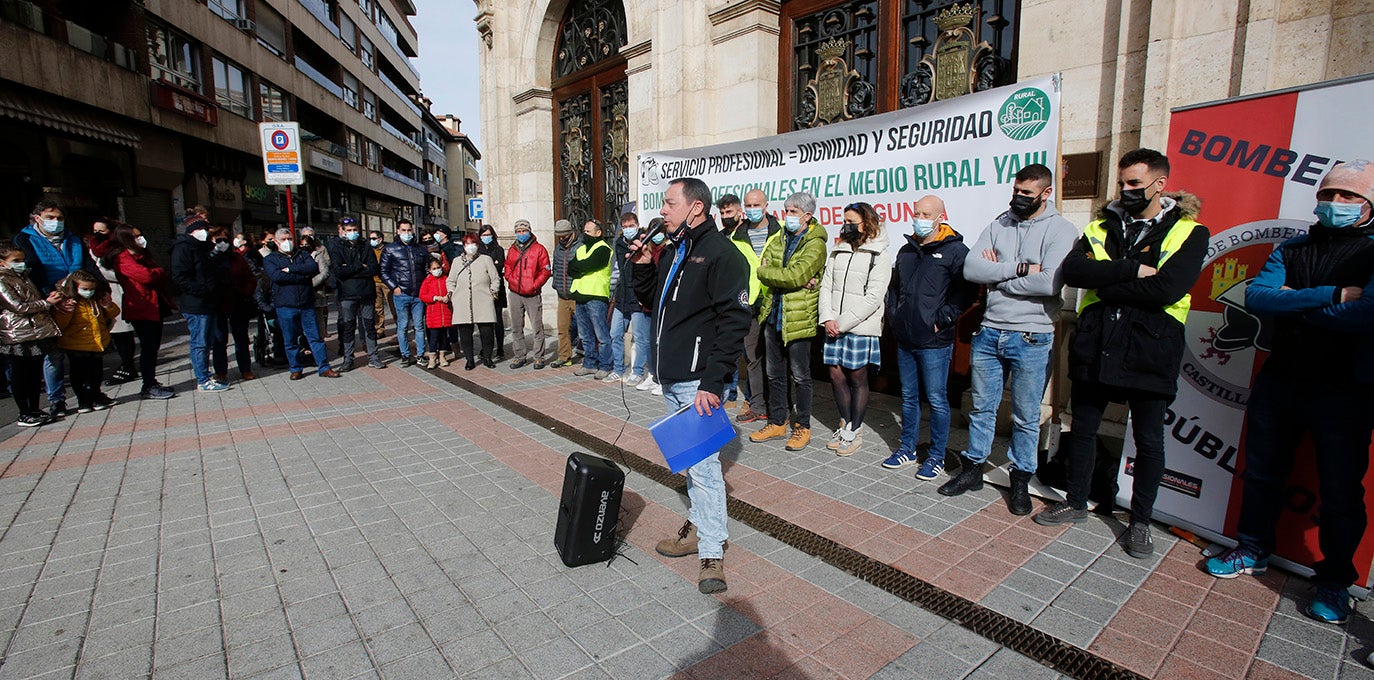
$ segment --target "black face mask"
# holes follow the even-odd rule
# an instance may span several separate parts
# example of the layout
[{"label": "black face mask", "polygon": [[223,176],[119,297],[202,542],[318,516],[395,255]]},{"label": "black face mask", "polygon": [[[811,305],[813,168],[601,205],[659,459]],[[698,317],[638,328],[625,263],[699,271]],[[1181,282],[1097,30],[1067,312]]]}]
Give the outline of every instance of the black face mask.
[{"label": "black face mask", "polygon": [[735,229],[739,224],[739,217],[732,217],[730,218],[721,218],[721,225],[726,229]]},{"label": "black face mask", "polygon": [[1148,207],[1154,196],[1147,197],[1145,193],[1145,188],[1141,188],[1127,189],[1121,189],[1119,203],[1120,207],[1130,215],[1139,215]]},{"label": "black face mask", "polygon": [[1039,196],[1034,197],[1018,194],[1013,196],[1009,204],[1010,211],[1020,219],[1026,219],[1039,210],[1043,202]]},{"label": "black face mask", "polygon": [[843,222],[840,231],[840,237],[848,241],[852,241],[856,240],[861,236],[860,227],[858,224]]}]

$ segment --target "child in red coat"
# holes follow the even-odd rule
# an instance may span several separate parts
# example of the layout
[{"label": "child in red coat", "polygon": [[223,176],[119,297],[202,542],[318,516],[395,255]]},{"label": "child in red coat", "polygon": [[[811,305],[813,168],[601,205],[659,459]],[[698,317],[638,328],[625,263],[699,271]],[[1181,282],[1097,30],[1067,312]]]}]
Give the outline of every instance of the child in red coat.
[{"label": "child in red coat", "polygon": [[427,348],[426,357],[427,361],[426,368],[433,369],[438,365],[447,367],[452,360],[451,353],[445,348],[451,348],[454,341],[452,337],[452,309],[446,281],[446,274],[442,255],[430,255],[429,269],[430,273],[422,283],[419,293],[419,297],[426,307],[425,315]]}]

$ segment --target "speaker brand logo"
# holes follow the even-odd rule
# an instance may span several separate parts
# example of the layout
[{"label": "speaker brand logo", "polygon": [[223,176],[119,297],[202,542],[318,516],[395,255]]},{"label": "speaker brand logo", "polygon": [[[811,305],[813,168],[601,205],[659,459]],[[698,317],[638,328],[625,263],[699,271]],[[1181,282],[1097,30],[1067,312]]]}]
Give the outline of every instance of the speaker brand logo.
[{"label": "speaker brand logo", "polygon": [[603,490],[600,495],[600,500],[593,538],[593,543],[599,543],[601,539],[609,496],[609,491]]}]

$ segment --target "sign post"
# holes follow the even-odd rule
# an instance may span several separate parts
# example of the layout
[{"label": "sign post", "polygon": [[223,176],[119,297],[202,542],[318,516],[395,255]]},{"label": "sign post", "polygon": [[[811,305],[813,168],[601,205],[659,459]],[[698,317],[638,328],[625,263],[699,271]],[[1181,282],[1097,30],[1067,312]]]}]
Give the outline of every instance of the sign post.
[{"label": "sign post", "polygon": [[286,186],[286,208],[288,219],[288,225],[293,241],[295,237],[294,210],[291,186],[302,184],[304,180],[300,146],[300,130],[298,122],[264,122],[259,124],[266,185]]},{"label": "sign post", "polygon": [[481,197],[468,198],[468,215],[469,219],[480,222],[484,220],[484,199]]}]

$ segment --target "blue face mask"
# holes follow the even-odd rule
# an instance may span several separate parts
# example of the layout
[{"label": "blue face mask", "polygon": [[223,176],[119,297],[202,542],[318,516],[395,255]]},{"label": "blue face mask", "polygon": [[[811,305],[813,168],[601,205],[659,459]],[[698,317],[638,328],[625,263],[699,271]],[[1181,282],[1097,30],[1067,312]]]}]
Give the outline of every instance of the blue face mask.
[{"label": "blue face mask", "polygon": [[916,219],[913,222],[913,232],[916,237],[920,239],[924,239],[934,232],[934,220]]},{"label": "blue face mask", "polygon": [[802,227],[800,216],[788,215],[785,218],[785,228],[790,233],[797,233]]},{"label": "blue face mask", "polygon": [[403,233],[399,235],[401,239],[404,243],[410,243],[414,238],[414,233]]},{"label": "blue face mask", "polygon": [[488,244],[488,245],[492,243],[495,238],[489,235],[483,235],[480,240],[484,244]]},{"label": "blue face mask", "polygon": [[521,232],[516,234],[516,240],[520,243],[527,243],[531,240],[532,236],[532,232]]},{"label": "blue face mask", "polygon": [[744,212],[747,220],[752,223],[758,223],[764,218],[764,210],[760,208],[746,208]]},{"label": "blue face mask", "polygon": [[625,241],[633,241],[637,236],[639,232],[639,227],[626,227],[621,230]]},{"label": "blue face mask", "polygon": [[663,244],[666,239],[666,233],[660,231],[653,236],[651,240],[654,245],[659,245]]},{"label": "blue face mask", "polygon": [[1363,211],[1363,204],[1357,203],[1340,203],[1328,201],[1319,201],[1316,207],[1313,211],[1322,225],[1331,228],[1346,228],[1357,223]]},{"label": "blue face mask", "polygon": [[42,219],[40,222],[43,230],[50,234],[60,234],[64,229],[64,223],[62,220],[52,219]]},{"label": "blue face mask", "polygon": [[360,236],[360,232],[354,231],[345,232],[345,237],[348,241],[352,242],[358,240]]}]

